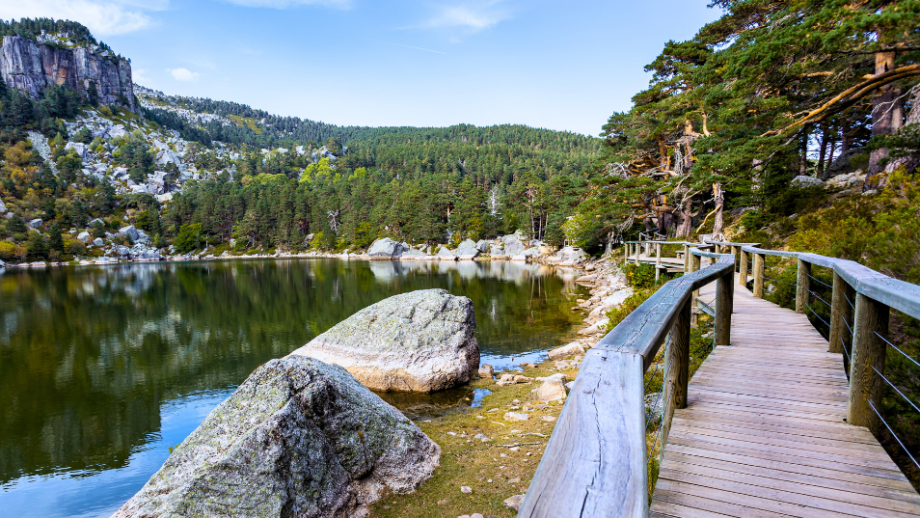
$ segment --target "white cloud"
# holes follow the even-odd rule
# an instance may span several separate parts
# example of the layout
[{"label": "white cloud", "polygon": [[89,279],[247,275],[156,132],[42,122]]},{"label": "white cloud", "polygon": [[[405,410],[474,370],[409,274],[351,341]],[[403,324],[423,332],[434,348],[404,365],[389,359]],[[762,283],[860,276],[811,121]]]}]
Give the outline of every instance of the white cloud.
[{"label": "white cloud", "polygon": [[285,9],[309,5],[320,5],[344,9],[351,8],[351,0],[222,0],[222,1],[233,4],[246,7],[264,8]]},{"label": "white cloud", "polygon": [[152,83],[152,79],[146,75],[147,71],[145,69],[137,68],[132,70],[132,78],[134,82],[146,86]]},{"label": "white cloud", "polygon": [[503,0],[474,0],[448,5],[440,6],[435,14],[421,25],[425,28],[459,28],[472,32],[476,32],[490,28],[511,17],[510,10],[505,7]]},{"label": "white cloud", "polygon": [[200,75],[199,73],[191,71],[185,68],[178,68],[174,69],[167,69],[175,79],[179,81],[188,82],[197,81]]},{"label": "white cloud", "polygon": [[152,23],[152,18],[144,11],[154,11],[168,8],[170,0],[5,0],[0,3],[0,19],[17,19],[25,17],[46,17],[78,21],[88,27],[95,36],[103,36],[130,33],[146,27]]}]

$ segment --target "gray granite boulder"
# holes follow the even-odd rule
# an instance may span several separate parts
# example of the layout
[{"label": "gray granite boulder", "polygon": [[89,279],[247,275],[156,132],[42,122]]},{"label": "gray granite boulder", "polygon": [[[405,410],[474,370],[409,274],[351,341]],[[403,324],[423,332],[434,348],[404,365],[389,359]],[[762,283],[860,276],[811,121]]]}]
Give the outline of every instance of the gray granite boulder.
[{"label": "gray granite boulder", "polygon": [[118,233],[129,238],[133,241],[137,241],[139,237],[138,230],[132,225],[130,225],[119,229]]},{"label": "gray granite boulder", "polygon": [[457,260],[457,255],[445,247],[441,247],[436,255],[437,260],[442,260],[453,261]]},{"label": "gray granite boulder", "polygon": [[0,214],[5,213],[6,213],[6,207],[1,198],[0,200]]},{"label": "gray granite boulder", "polygon": [[803,176],[797,176],[791,180],[791,185],[795,186],[800,187],[823,186],[824,182],[818,178],[807,176],[801,175]]},{"label": "gray granite boulder", "polygon": [[480,251],[477,246],[477,243],[471,240],[466,240],[461,242],[455,252],[457,257],[462,260],[467,260],[472,259],[479,255]]},{"label": "gray granite boulder", "polygon": [[373,258],[396,258],[400,256],[410,248],[402,243],[393,240],[389,238],[383,238],[375,241],[368,250],[367,255]]},{"label": "gray granite boulder", "polygon": [[520,254],[524,251],[526,247],[516,235],[508,235],[503,238],[504,245],[503,248],[504,252],[503,255],[511,256],[515,256]]},{"label": "gray granite boulder", "polygon": [[453,296],[441,288],[409,292],[391,297],[363,309],[290,354],[311,357],[344,367],[364,385],[377,391],[430,392],[445,389],[467,382],[477,370],[480,358],[478,344],[474,335],[476,324],[472,301],[465,297]]},{"label": "gray granite boulder", "polygon": [[226,401],[214,409],[201,425],[183,441],[146,485],[114,514],[112,518],[155,518],[199,516],[341,518],[367,515],[366,506],[387,493],[410,493],[433,473],[439,462],[440,448],[408,419],[360,384],[342,368],[301,356],[272,360],[257,369]]},{"label": "gray granite boulder", "polygon": [[32,228],[38,228],[42,226],[43,224],[43,220],[38,218],[37,218],[30,221],[29,222],[29,226]]}]

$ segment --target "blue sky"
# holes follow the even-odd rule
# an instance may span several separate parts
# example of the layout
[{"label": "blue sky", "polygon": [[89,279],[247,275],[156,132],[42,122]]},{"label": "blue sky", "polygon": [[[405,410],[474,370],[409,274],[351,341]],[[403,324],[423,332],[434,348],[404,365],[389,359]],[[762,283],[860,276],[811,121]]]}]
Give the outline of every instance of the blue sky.
[{"label": "blue sky", "polygon": [[117,52],[132,59],[135,82],[164,92],[240,102],[274,113],[345,125],[444,126],[459,123],[482,125],[512,123],[597,135],[612,111],[629,109],[631,96],[646,86],[649,78],[643,70],[669,39],[690,39],[702,25],[718,17],[719,11],[706,8],[709,0],[645,0],[640,2],[584,0],[390,0],[385,2],[365,0],[12,0],[0,2],[0,19],[45,16],[81,21]]}]

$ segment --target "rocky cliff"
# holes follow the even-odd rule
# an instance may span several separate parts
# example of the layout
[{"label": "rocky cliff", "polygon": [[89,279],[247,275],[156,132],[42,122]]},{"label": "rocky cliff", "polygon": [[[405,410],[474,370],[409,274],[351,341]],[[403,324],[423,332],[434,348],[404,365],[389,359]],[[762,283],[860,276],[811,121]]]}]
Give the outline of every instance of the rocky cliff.
[{"label": "rocky cliff", "polygon": [[28,93],[31,98],[38,99],[46,87],[52,84],[65,85],[80,92],[84,99],[88,99],[91,81],[95,83],[100,104],[107,105],[117,104],[136,111],[131,66],[126,59],[113,56],[95,46],[69,46],[60,44],[51,45],[44,43],[42,38],[33,41],[18,35],[4,37],[0,51],[0,73],[6,84]]}]

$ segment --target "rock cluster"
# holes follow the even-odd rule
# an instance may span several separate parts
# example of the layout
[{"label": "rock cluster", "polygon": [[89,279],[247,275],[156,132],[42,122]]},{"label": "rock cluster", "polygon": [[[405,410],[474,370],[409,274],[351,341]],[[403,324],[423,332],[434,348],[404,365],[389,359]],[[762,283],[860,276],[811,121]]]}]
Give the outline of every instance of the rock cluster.
[{"label": "rock cluster", "polygon": [[114,514],[113,518],[142,518],[191,516],[340,518],[367,515],[366,506],[380,498],[384,492],[409,493],[430,476],[439,463],[440,448],[409,420],[356,381],[345,369],[300,356],[270,361],[258,369],[183,442],[141,490]]},{"label": "rock cluster", "polygon": [[453,296],[441,288],[409,292],[391,297],[361,310],[290,354],[308,356],[344,367],[364,385],[377,391],[430,392],[449,388],[468,381],[479,366],[479,347],[474,335],[476,324],[472,301],[465,297]]}]

